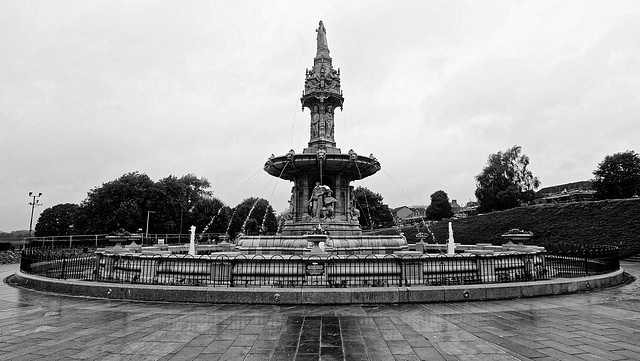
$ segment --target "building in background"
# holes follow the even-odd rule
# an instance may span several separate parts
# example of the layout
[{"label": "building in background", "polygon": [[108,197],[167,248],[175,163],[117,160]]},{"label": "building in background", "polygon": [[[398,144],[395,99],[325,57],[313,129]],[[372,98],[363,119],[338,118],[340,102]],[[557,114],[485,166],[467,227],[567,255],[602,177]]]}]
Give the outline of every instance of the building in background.
[{"label": "building in background", "polygon": [[411,206],[404,206],[398,207],[393,209],[393,214],[397,223],[403,225],[409,225],[414,223],[418,223],[424,219],[426,219],[426,210],[428,206],[424,205],[413,205]]},{"label": "building in background", "polygon": [[592,189],[592,181],[588,180],[586,181],[581,181],[547,187],[541,189],[535,194],[534,204],[564,203],[588,201],[592,201],[595,200],[595,190]]},{"label": "building in background", "polygon": [[[393,209],[392,211],[396,221],[398,224],[403,225],[419,224],[422,220],[426,220],[426,213],[428,206],[426,205],[413,205],[411,206],[401,206]],[[455,199],[450,202],[454,214],[453,218],[465,218],[469,216],[477,215],[478,202],[469,201],[465,206],[460,206]]]}]

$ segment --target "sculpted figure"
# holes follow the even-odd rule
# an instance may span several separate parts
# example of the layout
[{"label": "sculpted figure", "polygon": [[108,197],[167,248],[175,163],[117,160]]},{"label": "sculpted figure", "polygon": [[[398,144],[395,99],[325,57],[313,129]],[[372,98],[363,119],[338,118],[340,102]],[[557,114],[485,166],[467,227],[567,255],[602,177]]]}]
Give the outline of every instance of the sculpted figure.
[{"label": "sculpted figure", "polygon": [[332,69],[327,76],[326,82],[329,88],[333,89],[337,87],[339,82],[339,76],[338,72],[334,69]]},{"label": "sculpted figure", "polygon": [[319,149],[317,153],[317,157],[318,161],[324,161],[326,158],[326,150],[321,148],[322,149]]},{"label": "sculpted figure", "polygon": [[317,181],[313,190],[312,191],[310,199],[308,204],[309,212],[312,218],[319,218],[321,213],[321,208],[322,210],[324,199],[323,198],[324,192],[324,188]]},{"label": "sculpted figure", "polygon": [[333,138],[334,128],[333,113],[333,109],[331,105],[330,105],[326,107],[325,120],[325,133],[328,137]]},{"label": "sculpted figure", "polygon": [[332,220],[335,216],[335,206],[337,203],[337,199],[332,196],[332,191],[329,189],[324,197],[324,205],[327,210],[327,214],[328,218],[332,218]]},{"label": "sculpted figure", "polygon": [[289,162],[293,162],[294,158],[295,152],[292,148],[286,155],[288,163]]},{"label": "sculpted figure", "polygon": [[350,185],[349,190],[349,195],[350,199],[349,204],[349,211],[350,221],[353,222],[359,222],[360,211],[357,209],[356,205],[356,201],[354,193],[354,187]]},{"label": "sculpted figure", "polygon": [[289,206],[285,217],[287,220],[291,220],[294,218],[295,214],[295,196],[296,188],[294,185],[291,190],[291,194],[289,202],[288,200]]},{"label": "sculpted figure", "polygon": [[293,213],[294,209],[293,208],[293,204],[291,200],[288,201],[289,205],[289,206],[286,213],[284,215],[284,219],[287,220],[292,220],[293,218]]},{"label": "sculpted figure", "polygon": [[355,204],[352,204],[350,207],[350,211],[351,221],[359,222],[360,211],[356,208]]},{"label": "sculpted figure", "polygon": [[319,219],[324,219],[329,218],[329,211],[326,207],[322,207],[320,211]]},{"label": "sculpted figure", "polygon": [[326,30],[324,26],[322,21],[320,21],[319,24],[319,28],[316,30],[318,34],[317,35],[317,50],[326,49],[328,49],[328,47],[326,35]]},{"label": "sculpted figure", "polygon": [[349,155],[349,159],[352,163],[353,162],[357,161],[358,157],[357,153],[352,150],[354,149],[350,149],[348,153]]},{"label": "sculpted figure", "polygon": [[319,107],[316,105],[314,105],[313,112],[311,116],[311,138],[314,138],[319,136],[319,119],[320,121]]}]

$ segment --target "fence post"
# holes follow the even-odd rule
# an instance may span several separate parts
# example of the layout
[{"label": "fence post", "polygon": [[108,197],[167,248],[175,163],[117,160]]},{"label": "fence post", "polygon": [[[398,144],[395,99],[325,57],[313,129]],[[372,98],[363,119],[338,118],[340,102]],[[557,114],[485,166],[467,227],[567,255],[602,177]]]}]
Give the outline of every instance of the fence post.
[{"label": "fence post", "polygon": [[235,257],[231,259],[230,260],[229,279],[229,287],[234,287],[234,269],[236,266],[236,259]]},{"label": "fence post", "polygon": [[588,257],[586,256],[585,255],[584,259],[585,275],[588,276],[589,276],[589,270],[588,261]]}]

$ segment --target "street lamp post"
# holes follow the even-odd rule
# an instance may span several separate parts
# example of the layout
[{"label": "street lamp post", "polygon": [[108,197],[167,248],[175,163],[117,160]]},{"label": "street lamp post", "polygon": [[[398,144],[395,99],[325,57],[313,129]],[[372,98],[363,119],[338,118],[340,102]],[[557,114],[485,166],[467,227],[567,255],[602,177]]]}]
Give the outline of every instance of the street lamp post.
[{"label": "street lamp post", "polygon": [[33,192],[29,192],[29,197],[32,197],[32,201],[28,203],[28,204],[32,206],[31,213],[30,224],[28,237],[29,241],[30,241],[32,234],[32,226],[34,210],[35,206],[39,206],[43,204],[39,200],[35,199],[38,198],[43,194],[41,192],[37,194]]},{"label": "street lamp post", "polygon": [[178,243],[181,243],[181,239],[183,224],[183,217],[184,205],[185,204],[181,203],[180,221],[178,236]]},{"label": "street lamp post", "polygon": [[147,214],[146,229],[145,236],[145,240],[149,239],[148,238],[149,222],[150,214],[153,213],[157,213],[154,211],[148,211]]},{"label": "street lamp post", "polygon": [[[184,207],[185,203],[181,203],[180,221],[179,232],[178,231],[179,235],[178,243],[181,243],[181,240],[183,228],[183,219]],[[189,209],[190,209],[191,201],[189,198],[187,201],[187,205],[189,205]]]}]

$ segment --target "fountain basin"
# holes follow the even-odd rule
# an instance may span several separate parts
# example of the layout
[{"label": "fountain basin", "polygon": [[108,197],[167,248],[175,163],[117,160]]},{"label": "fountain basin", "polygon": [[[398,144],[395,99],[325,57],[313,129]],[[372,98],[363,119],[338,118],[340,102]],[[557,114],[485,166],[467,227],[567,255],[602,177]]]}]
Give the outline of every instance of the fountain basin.
[{"label": "fountain basin", "polygon": [[[467,253],[451,255],[424,255],[404,251],[393,254],[373,254],[331,255],[320,252],[314,253],[310,250],[303,255],[244,254],[233,252],[199,256],[177,255],[122,254],[103,252],[96,252],[98,259],[97,280],[157,284],[183,284],[216,286],[289,287],[359,287],[384,286],[470,284],[549,279],[555,272],[547,267],[543,251],[529,253],[512,251],[483,254]],[[308,271],[311,264],[314,272]]]},{"label": "fountain basin", "polygon": [[[331,235],[326,238],[325,253],[337,255],[364,254],[391,254],[395,252],[408,250],[408,246],[405,239],[401,236],[388,235],[372,236],[335,236]],[[236,250],[244,254],[271,254],[302,255],[308,253],[311,249],[308,237],[313,235],[307,235],[305,236],[243,236],[237,240]]]},{"label": "fountain basin", "polygon": [[569,293],[617,285],[624,281],[624,274],[617,261],[617,251],[612,249],[608,253],[600,250],[587,257],[569,257],[565,253],[551,254],[539,250],[532,253],[510,251],[484,254],[426,255],[403,251],[392,255],[248,255],[236,252],[218,254],[214,256],[123,254],[100,251],[93,255],[46,250],[23,251],[21,269],[16,274],[17,283],[24,287],[38,290],[113,299],[178,302],[286,304],[370,304],[416,302],[442,302],[516,298]]}]

